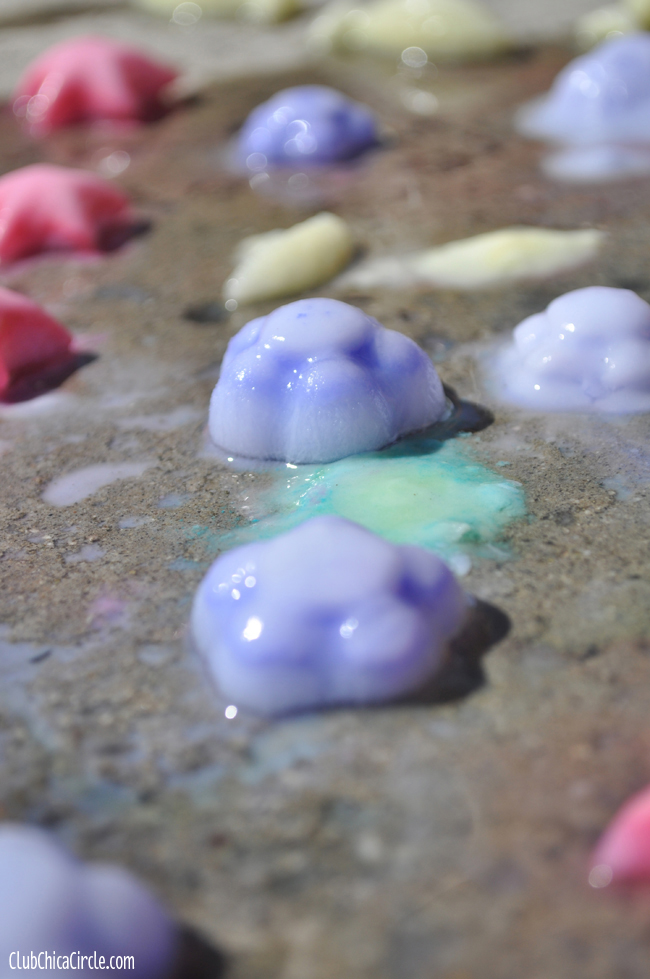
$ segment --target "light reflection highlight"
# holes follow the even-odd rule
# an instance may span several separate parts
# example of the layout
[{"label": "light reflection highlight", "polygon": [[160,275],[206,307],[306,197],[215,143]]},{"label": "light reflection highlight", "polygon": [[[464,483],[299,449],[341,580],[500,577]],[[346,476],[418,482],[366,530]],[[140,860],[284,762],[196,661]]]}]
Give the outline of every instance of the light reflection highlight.
[{"label": "light reflection highlight", "polygon": [[170,22],[183,27],[191,27],[198,23],[203,14],[202,7],[196,3],[192,2],[182,2],[174,9]]},{"label": "light reflection highlight", "polygon": [[[268,715],[313,707],[387,701],[415,688],[435,674],[445,661],[447,640],[461,628],[468,610],[467,598],[448,568],[434,555],[420,548],[395,546],[357,525],[337,517],[319,517],[307,522],[285,535],[223,554],[211,568],[196,594],[192,615],[192,631],[197,644],[224,695],[231,701]],[[213,581],[223,578],[242,559],[254,559],[259,587],[248,591],[237,604],[215,592]]]},{"label": "light reflection highlight", "polygon": [[378,142],[377,128],[374,116],[368,108],[333,89],[317,85],[305,85],[281,91],[252,111],[245,122],[238,137],[238,156],[244,166],[257,174],[268,168],[294,164],[300,160],[310,164],[325,164],[351,159]]},{"label": "light reflection highlight", "polygon": [[257,617],[250,617],[248,620],[242,634],[245,639],[250,642],[258,639],[262,633],[263,629],[263,622]]},{"label": "light reflection highlight", "polygon": [[500,392],[505,399],[527,407],[548,411],[596,411],[622,414],[650,411],[650,305],[630,290],[602,287],[590,287],[570,292],[553,301],[546,310],[524,320],[514,331],[512,344],[502,350],[494,360],[492,371]]},{"label": "light reflection highlight", "polygon": [[590,872],[588,878],[589,885],[595,889],[601,889],[609,886],[613,879],[613,871],[611,867],[605,864],[600,864],[593,867]]}]

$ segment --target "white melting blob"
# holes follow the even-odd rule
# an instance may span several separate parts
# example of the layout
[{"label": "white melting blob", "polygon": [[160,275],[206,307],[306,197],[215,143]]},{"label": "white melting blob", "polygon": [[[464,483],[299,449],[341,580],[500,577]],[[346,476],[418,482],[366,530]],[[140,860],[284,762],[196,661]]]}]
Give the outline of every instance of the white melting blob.
[{"label": "white melting blob", "polygon": [[397,288],[420,284],[442,288],[473,289],[493,287],[528,279],[542,279],[575,268],[593,259],[604,241],[605,233],[592,229],[567,231],[528,227],[511,227],[448,243],[439,247],[404,255],[372,259],[347,273],[337,281],[337,286],[363,288],[379,286]]},{"label": "white melting blob", "polygon": [[[515,121],[517,127],[524,135],[577,149],[581,152],[563,152],[552,157],[543,164],[548,175],[574,181],[584,181],[621,179],[640,172],[647,172],[647,159],[650,148],[650,36],[645,32],[626,34],[614,30],[611,37],[593,50],[569,63],[557,76],[549,92],[525,105],[518,111]],[[638,148],[645,148],[645,162]]]},{"label": "white melting blob", "polygon": [[53,480],[46,488],[43,493],[43,499],[48,503],[58,506],[69,506],[89,497],[105,486],[120,480],[139,477],[148,469],[156,465],[154,460],[118,463],[117,464],[105,463],[88,466],[65,474]]},{"label": "white melting blob", "polygon": [[[79,960],[81,956],[103,958],[107,970],[112,956],[133,956],[134,970],[125,964],[123,969],[113,960],[114,975],[131,975],[139,979],[163,979],[168,974],[177,950],[177,931],[175,925],[147,889],[125,870],[111,865],[91,864],[84,866],[61,849],[41,830],[24,826],[5,824],[0,830],[0,958],[6,975],[12,975],[14,969],[37,970],[40,975],[55,976],[62,969],[72,969],[83,978],[94,974],[94,966]],[[47,963],[46,954],[61,957]],[[31,954],[42,957],[32,965]]]},{"label": "white melting blob", "polygon": [[210,434],[217,446],[237,456],[298,462],[325,462],[388,445],[402,435],[427,427],[442,418],[447,408],[441,381],[427,355],[409,337],[387,329],[359,309],[334,299],[316,298],[292,302],[248,323],[231,339],[223,360],[220,378],[212,394],[209,417]]},{"label": "white melting blob", "polygon": [[492,366],[495,386],[504,399],[529,408],[547,411],[595,411],[625,414],[650,410],[650,306],[632,291],[605,287],[590,287],[565,294],[552,302],[545,311],[527,318],[514,329],[513,343],[499,353]]},{"label": "white melting blob", "polygon": [[351,522],[332,515],[311,519],[285,535],[229,551],[216,561],[199,588],[192,608],[193,637],[230,705],[246,706],[265,714],[340,704],[384,702],[416,689],[437,672],[445,661],[448,640],[462,627],[468,608],[467,597],[442,560],[419,547],[394,545]]},{"label": "white melting blob", "polygon": [[240,245],[236,255],[239,263],[224,286],[224,298],[243,304],[268,299],[285,297],[314,288],[332,278],[350,261],[353,250],[353,241],[350,229],[344,220],[331,213],[323,212],[286,230],[277,230],[247,238]]},{"label": "white melting blob", "polygon": [[425,56],[414,65],[421,67],[427,58],[441,60],[472,59],[489,57],[502,53],[513,45],[513,40],[491,11],[473,0],[372,0],[368,3],[360,5],[347,2],[335,2],[326,7],[312,25],[311,34],[312,43],[319,48],[337,47],[350,50],[364,50],[400,57],[405,53],[405,63],[409,65],[415,56],[411,53],[416,49]]}]

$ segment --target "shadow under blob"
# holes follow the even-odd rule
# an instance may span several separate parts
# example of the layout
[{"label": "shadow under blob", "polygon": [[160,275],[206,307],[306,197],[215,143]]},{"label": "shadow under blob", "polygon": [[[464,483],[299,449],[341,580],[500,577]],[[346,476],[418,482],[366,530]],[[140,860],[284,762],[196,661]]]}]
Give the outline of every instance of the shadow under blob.
[{"label": "shadow under blob", "polygon": [[221,323],[227,320],[229,316],[229,312],[221,302],[215,301],[209,301],[203,304],[188,306],[182,314],[184,319],[201,326],[216,323]]},{"label": "shadow under blob", "polygon": [[229,963],[226,956],[190,926],[181,924],[179,930],[179,944],[174,967],[166,979],[223,979],[226,975]]},{"label": "shadow under blob", "polygon": [[[430,440],[442,442],[464,433],[476,433],[485,429],[494,423],[494,414],[488,409],[479,404],[461,399],[451,387],[443,385],[444,392],[447,399],[452,404],[452,409],[447,417],[416,433],[405,436],[392,446],[392,455],[400,455],[399,448],[403,446],[405,455],[426,454],[431,453]],[[421,439],[421,452],[417,450]]]},{"label": "shadow under blob", "polygon": [[465,698],[485,684],[485,675],[482,664],[483,658],[491,648],[505,638],[511,627],[510,619],[503,611],[487,602],[474,598],[462,630],[450,641],[448,657],[440,671],[425,684],[396,701],[396,705],[429,705],[452,702]]},{"label": "shadow under blob", "polygon": [[65,354],[33,369],[16,376],[0,396],[0,403],[7,404],[13,404],[30,400],[56,389],[76,371],[98,359],[98,354],[87,352],[80,353],[66,352]]},{"label": "shadow under blob", "polygon": [[149,219],[143,218],[124,224],[109,225],[99,231],[97,238],[97,246],[100,251],[109,253],[117,250],[136,237],[140,237],[150,232],[154,223]]},{"label": "shadow under blob", "polygon": [[383,452],[393,458],[400,457],[427,456],[441,448],[443,443],[459,435],[480,432],[494,423],[494,414],[488,409],[479,404],[461,399],[451,387],[443,385],[445,396],[452,406],[447,417],[417,432],[407,434],[391,444],[374,452]]},{"label": "shadow under blob", "polygon": [[[422,456],[431,455],[442,447],[443,443],[459,435],[480,432],[494,423],[494,414],[488,409],[476,403],[460,399],[453,388],[444,385],[444,393],[451,405],[451,409],[447,417],[422,430],[404,435],[396,441],[381,448],[359,453],[358,458],[381,454],[391,458]],[[220,461],[226,468],[236,471],[261,471],[284,470],[287,464],[285,460],[269,459],[261,459],[238,455],[217,445],[208,434],[208,441],[212,455]],[[300,468],[332,465],[343,460],[336,459],[331,462],[300,463]]]},{"label": "shadow under blob", "polygon": [[[400,708],[407,706],[420,707],[449,703],[464,699],[485,685],[485,674],[482,664],[483,659],[490,649],[504,639],[511,629],[511,621],[508,615],[497,607],[473,596],[468,596],[470,602],[467,617],[460,632],[448,644],[447,657],[438,671],[416,689],[389,700],[369,703],[349,703],[343,702],[319,706],[297,707],[280,712],[269,717],[270,721],[280,721],[312,714],[327,714],[350,710],[371,711]],[[190,636],[190,647],[205,667],[206,663]],[[257,712],[243,709],[242,716],[255,717]],[[206,675],[211,686],[215,689],[215,682],[208,669]]]}]

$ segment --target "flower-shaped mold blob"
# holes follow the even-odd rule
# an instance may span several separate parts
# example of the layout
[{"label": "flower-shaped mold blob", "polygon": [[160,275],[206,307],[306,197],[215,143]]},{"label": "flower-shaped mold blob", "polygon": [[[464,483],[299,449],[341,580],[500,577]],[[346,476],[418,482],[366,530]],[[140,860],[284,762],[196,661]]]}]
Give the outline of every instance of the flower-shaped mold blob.
[{"label": "flower-shaped mold blob", "polygon": [[279,308],[267,316],[252,320],[230,340],[210,405],[209,430],[216,445],[238,456],[296,463],[330,461],[387,445],[406,433],[422,429],[440,419],[447,409],[441,381],[427,355],[410,338],[385,328],[361,310],[337,300],[318,298],[301,300]]},{"label": "flower-shaped mold blob", "polygon": [[467,598],[450,571],[436,556],[417,547],[393,545],[356,524],[338,517],[318,517],[271,541],[257,542],[226,553],[215,562],[197,591],[192,614],[193,635],[221,690],[234,703],[268,715],[315,707],[384,702],[415,690],[438,671],[445,658],[447,641],[461,628],[467,609]]},{"label": "flower-shaped mold blob", "polygon": [[108,181],[90,172],[45,164],[35,164],[11,172],[0,177],[0,265],[52,251],[78,251],[95,252],[110,249],[125,240],[134,225],[134,218],[127,195]]},{"label": "flower-shaped mold blob", "polygon": [[332,88],[318,85],[305,85],[282,90],[254,109],[247,118],[238,136],[237,151],[239,162],[252,171],[262,171],[269,167],[287,166],[322,165],[349,160],[378,143],[376,120],[372,112],[366,107]]},{"label": "flower-shaped mold blob", "polygon": [[544,312],[529,317],[517,326],[513,333],[514,342],[498,356],[495,365],[500,392],[509,400],[526,407],[548,411],[597,411],[617,413],[650,411],[650,306],[632,291],[607,287],[589,287],[568,293],[553,301]]},{"label": "flower-shaped mold blob", "polygon": [[29,375],[41,369],[63,363],[71,359],[72,336],[67,330],[37,305],[23,295],[0,287],[0,400],[6,399],[11,387]]},{"label": "flower-shaped mold blob", "polygon": [[627,144],[650,144],[650,33],[637,33],[606,41],[591,52],[574,60],[560,72],[548,94],[520,110],[517,120],[518,129],[526,135],[567,144],[594,145],[614,143]]},{"label": "flower-shaped mold blob", "polygon": [[48,49],[27,68],[14,93],[14,111],[17,117],[25,120],[32,134],[40,136],[70,125],[105,120],[146,122],[160,117],[165,112],[165,105],[161,97],[163,89],[177,77],[177,72],[169,66],[158,63],[136,49],[106,37],[86,36],[63,41]]},{"label": "flower-shaped mold blob", "polygon": [[646,788],[628,801],[618,813],[598,844],[592,858],[592,867],[589,877],[590,883],[595,887],[602,887],[612,883],[650,883],[650,788]]},{"label": "flower-shaped mold blob", "polygon": [[[162,979],[169,974],[177,949],[177,928],[151,894],[125,870],[114,866],[98,864],[84,866],[54,844],[43,831],[6,823],[0,830],[0,956],[7,969],[38,969],[40,975],[55,976],[59,969],[75,969],[75,975],[89,979],[103,956],[103,969],[113,968],[112,975],[135,977],[139,979]],[[31,964],[31,954],[37,958],[36,965]]]}]

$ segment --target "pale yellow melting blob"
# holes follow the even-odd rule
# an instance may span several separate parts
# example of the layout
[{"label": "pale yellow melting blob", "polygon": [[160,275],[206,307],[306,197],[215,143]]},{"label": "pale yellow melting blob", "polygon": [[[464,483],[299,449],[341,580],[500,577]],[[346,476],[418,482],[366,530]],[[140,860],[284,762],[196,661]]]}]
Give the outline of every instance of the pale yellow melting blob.
[{"label": "pale yellow melting blob", "polygon": [[604,238],[604,233],[596,230],[560,231],[540,228],[512,227],[451,243],[424,253],[415,259],[414,268],[418,275],[443,285],[461,288],[477,288],[516,281],[525,278],[542,278],[579,266],[595,256]]},{"label": "pale yellow melting blob", "polygon": [[[586,50],[609,38],[623,34],[633,33],[641,29],[641,24],[639,18],[636,14],[631,3],[620,3],[614,5],[598,8],[581,17],[576,23],[576,40],[581,49]],[[650,3],[646,5],[650,12]]]},{"label": "pale yellow melting blob", "polygon": [[402,52],[410,48],[420,48],[433,60],[464,60],[481,59],[499,54],[513,46],[513,40],[492,12],[473,0],[377,0],[358,6],[337,1],[324,8],[312,24],[311,39],[314,44],[323,48],[341,48],[351,50],[365,50],[387,55],[400,56]]},{"label": "pale yellow melting blob", "polygon": [[224,286],[224,298],[242,304],[293,295],[316,287],[332,278],[348,264],[353,254],[353,238],[348,225],[339,217],[327,211],[284,230],[276,230],[244,239],[237,250],[236,257],[239,263]]},{"label": "pale yellow melting blob", "polygon": [[636,18],[640,27],[646,29],[650,28],[650,0],[625,0],[624,5]]},{"label": "pale yellow melting blob", "polygon": [[340,286],[362,288],[380,286],[397,288],[420,283],[442,288],[453,288],[469,290],[504,285],[526,279],[540,279],[578,267],[595,257],[605,237],[604,233],[594,229],[566,231],[527,227],[511,227],[448,243],[440,247],[399,257],[378,258],[358,267],[339,280]]},{"label": "pale yellow melting blob", "polygon": [[203,15],[210,17],[234,18],[261,23],[274,23],[290,18],[303,9],[303,4],[298,0],[202,0],[198,3],[175,0],[131,0],[134,4],[161,16],[168,17],[175,23],[182,27],[193,27]]},{"label": "pale yellow melting blob", "polygon": [[599,8],[586,14],[576,22],[576,36],[578,44],[582,49],[588,49],[609,38],[623,34],[627,34],[650,29],[650,0],[623,0],[619,3]]}]

